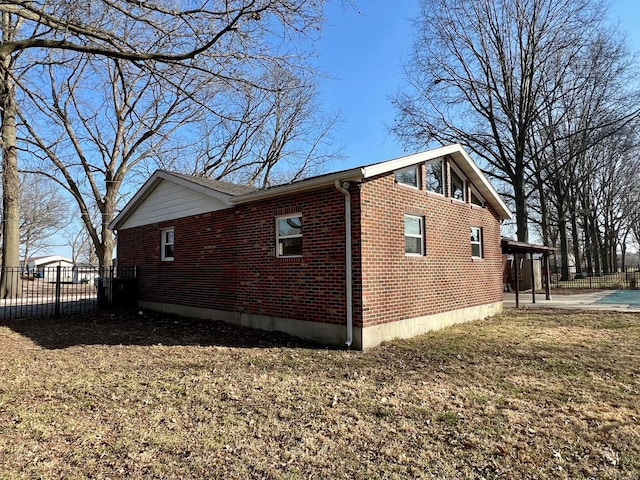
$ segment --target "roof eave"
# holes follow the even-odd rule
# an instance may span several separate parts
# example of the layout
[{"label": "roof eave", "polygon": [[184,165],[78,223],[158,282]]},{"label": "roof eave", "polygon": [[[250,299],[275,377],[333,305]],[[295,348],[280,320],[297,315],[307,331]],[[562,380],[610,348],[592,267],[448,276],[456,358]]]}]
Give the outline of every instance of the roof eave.
[{"label": "roof eave", "polygon": [[344,171],[312,178],[289,184],[277,186],[271,188],[233,197],[229,201],[230,205],[239,205],[286,195],[305,192],[315,190],[333,185],[336,180],[343,181],[361,181],[364,177],[364,168],[355,169]]}]

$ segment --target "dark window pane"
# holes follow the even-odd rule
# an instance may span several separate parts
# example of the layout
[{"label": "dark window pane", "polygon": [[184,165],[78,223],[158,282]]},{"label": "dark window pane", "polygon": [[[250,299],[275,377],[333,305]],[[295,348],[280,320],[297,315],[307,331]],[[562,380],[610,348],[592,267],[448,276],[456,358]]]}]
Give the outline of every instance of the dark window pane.
[{"label": "dark window pane", "polygon": [[411,254],[422,254],[421,242],[422,244],[422,239],[418,237],[405,237],[405,252]]},{"label": "dark window pane", "polygon": [[164,254],[165,258],[175,257],[174,256],[174,245],[172,244],[168,245],[165,245],[164,250]]},{"label": "dark window pane", "polygon": [[472,244],[472,256],[477,257],[481,257],[481,248],[480,244]]},{"label": "dark window pane", "polygon": [[395,178],[398,183],[400,183],[416,187],[418,187],[418,180],[417,167],[412,169],[406,170],[399,172],[395,173]]},{"label": "dark window pane", "polygon": [[297,238],[280,239],[279,244],[279,256],[287,256],[302,255],[302,237],[295,237]]},{"label": "dark window pane", "polygon": [[452,167],[451,172],[451,196],[452,198],[464,201],[465,200],[464,187],[464,182]]},{"label": "dark window pane", "polygon": [[426,186],[427,190],[437,193],[443,194],[442,175],[442,161],[438,161],[433,163],[427,164],[426,168],[427,172]]}]

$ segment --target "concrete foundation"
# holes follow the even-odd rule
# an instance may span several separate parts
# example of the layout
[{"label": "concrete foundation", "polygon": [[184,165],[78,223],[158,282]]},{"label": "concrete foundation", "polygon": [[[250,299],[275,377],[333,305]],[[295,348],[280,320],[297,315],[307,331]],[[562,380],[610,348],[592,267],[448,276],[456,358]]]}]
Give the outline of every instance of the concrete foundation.
[{"label": "concrete foundation", "polygon": [[481,319],[503,312],[503,301],[490,304],[470,307],[462,309],[431,315],[413,318],[390,323],[372,326],[364,328],[362,334],[362,349],[374,347],[385,341],[402,338],[411,338],[432,331],[441,329],[453,325]]},{"label": "concrete foundation", "polygon": [[[346,325],[326,324],[316,322],[259,315],[156,302],[139,301],[139,307],[188,317],[219,320],[235,325],[269,331],[279,331],[290,335],[328,345],[344,346],[346,341]],[[480,319],[500,313],[503,309],[503,301],[490,304],[471,307],[463,309],[362,328],[354,327],[352,348],[360,350],[374,347],[385,341],[401,338],[408,338],[457,324]]]}]

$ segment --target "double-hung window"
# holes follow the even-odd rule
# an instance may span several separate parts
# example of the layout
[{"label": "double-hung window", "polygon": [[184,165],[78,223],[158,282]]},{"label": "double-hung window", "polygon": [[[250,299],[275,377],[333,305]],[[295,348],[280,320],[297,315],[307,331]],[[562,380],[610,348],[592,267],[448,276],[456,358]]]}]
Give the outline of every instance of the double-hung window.
[{"label": "double-hung window", "polygon": [[420,256],[424,255],[424,218],[419,216],[405,215],[404,218],[405,253],[409,256]]},{"label": "double-hung window", "polygon": [[482,231],[481,227],[471,227],[471,249],[473,258],[482,258],[483,256]]},{"label": "double-hung window", "polygon": [[276,253],[277,257],[297,257],[302,256],[302,214],[295,214],[293,215],[282,216],[276,218]]},{"label": "double-hung window", "polygon": [[174,227],[169,227],[171,228],[166,228],[161,231],[161,261],[174,261],[174,246],[175,242],[174,233]]}]

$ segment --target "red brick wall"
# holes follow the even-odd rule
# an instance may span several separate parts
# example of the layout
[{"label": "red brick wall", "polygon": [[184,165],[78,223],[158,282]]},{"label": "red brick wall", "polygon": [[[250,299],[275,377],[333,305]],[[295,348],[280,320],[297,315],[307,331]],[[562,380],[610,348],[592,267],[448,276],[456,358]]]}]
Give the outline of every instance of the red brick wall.
[{"label": "red brick wall", "polygon": [[[141,300],[338,324],[346,323],[345,290],[345,241],[344,196],[334,188],[326,189],[146,226],[120,230],[118,234],[118,257],[120,265],[138,265],[139,291]],[[275,216],[300,212],[303,216],[303,258],[275,258]],[[160,230],[171,226],[175,228],[175,261],[165,263],[160,260]],[[359,245],[359,217],[356,200],[354,204],[354,244]],[[354,255],[354,278],[360,279],[359,246]],[[360,311],[360,289],[355,288],[356,312]],[[357,200],[358,188],[351,187],[353,194]],[[362,324],[358,313],[354,322]]]},{"label": "red brick wall", "polygon": [[[333,187],[320,190],[151,225],[118,231],[119,265],[138,265],[140,299],[150,301],[337,324],[346,323],[345,293],[344,196]],[[367,326],[502,301],[502,271],[499,219],[494,211],[396,184],[392,173],[351,186],[353,227],[354,326]],[[298,212],[303,214],[303,258],[275,258],[275,216]],[[424,216],[426,231],[426,256],[406,257],[404,244],[404,214]],[[160,262],[160,230],[170,226],[175,227],[175,261]],[[471,259],[470,226],[483,227],[484,259]]]},{"label": "red brick wall", "polygon": [[[366,180],[361,187],[362,229],[363,321],[365,326],[385,323],[479,305],[502,301],[502,267],[499,218],[493,210],[462,203],[432,193],[396,184],[393,174]],[[424,216],[426,239],[426,254],[422,257],[405,256],[404,214]],[[471,259],[470,230],[472,226],[483,227],[484,259]]]}]

